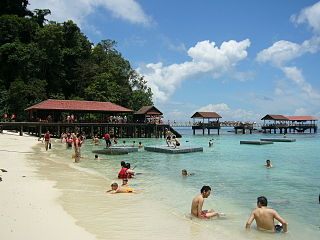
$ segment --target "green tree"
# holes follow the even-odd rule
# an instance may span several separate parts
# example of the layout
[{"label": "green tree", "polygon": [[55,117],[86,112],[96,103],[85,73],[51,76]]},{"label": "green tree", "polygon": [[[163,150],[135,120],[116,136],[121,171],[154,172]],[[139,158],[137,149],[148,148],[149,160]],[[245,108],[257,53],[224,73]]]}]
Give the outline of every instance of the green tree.
[{"label": "green tree", "polygon": [[31,16],[32,16],[32,12],[27,9],[29,2],[28,0],[1,0],[0,3],[0,15],[6,15],[4,14],[11,15],[16,15],[20,17]]}]

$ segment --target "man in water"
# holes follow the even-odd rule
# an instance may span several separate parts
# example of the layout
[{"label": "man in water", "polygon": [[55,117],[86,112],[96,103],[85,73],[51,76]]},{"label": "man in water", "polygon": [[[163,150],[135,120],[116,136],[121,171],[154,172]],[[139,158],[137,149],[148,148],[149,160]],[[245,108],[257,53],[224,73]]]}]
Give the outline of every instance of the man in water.
[{"label": "man in water", "polygon": [[219,213],[211,209],[212,210],[202,210],[203,205],[205,197],[206,198],[208,198],[211,192],[211,190],[210,186],[203,186],[201,189],[201,194],[196,196],[192,201],[191,212],[192,215],[198,218],[203,218],[205,219],[220,215]]},{"label": "man in water", "polygon": [[[258,228],[260,230],[265,230],[273,232],[281,232],[283,229],[283,232],[287,232],[287,222],[279,215],[277,211],[268,208],[267,205],[267,198],[263,196],[257,198],[257,206],[258,208],[253,211],[252,212],[246,224],[246,229],[249,230],[253,220],[255,220]],[[282,225],[275,225],[274,223],[274,219],[278,220]]]},{"label": "man in water", "polygon": [[263,166],[267,166],[265,167],[270,168],[274,166],[272,165],[270,160],[266,160],[266,164]]}]

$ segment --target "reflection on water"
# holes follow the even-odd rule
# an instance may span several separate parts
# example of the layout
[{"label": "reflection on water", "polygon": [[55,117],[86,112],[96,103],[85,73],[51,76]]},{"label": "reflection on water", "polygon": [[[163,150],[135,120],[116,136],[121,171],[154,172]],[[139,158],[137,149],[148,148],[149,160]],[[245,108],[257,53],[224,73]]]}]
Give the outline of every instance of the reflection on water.
[{"label": "reflection on water", "polygon": [[[291,135],[298,141],[290,143],[278,143],[262,146],[240,145],[238,141],[258,139],[266,135],[237,135],[225,133],[219,136],[214,135],[214,144],[210,149],[207,144],[213,136],[192,136],[189,130],[182,130],[184,136],[180,142],[186,145],[203,146],[205,152],[174,155],[142,151],[119,156],[111,155],[99,156],[105,159],[96,161],[91,151],[105,147],[103,143],[99,146],[93,146],[89,140],[82,149],[84,157],[79,164],[72,163],[71,155],[73,151],[65,149],[64,145],[55,143],[51,152],[36,155],[38,167],[42,176],[57,181],[56,187],[63,191],[60,201],[65,210],[77,219],[77,223],[102,239],[114,239],[127,238],[129,232],[132,239],[196,239],[274,239],[274,234],[259,232],[252,225],[252,231],[248,233],[243,228],[250,213],[256,206],[256,198],[264,194],[269,200],[270,206],[278,211],[289,223],[289,233],[276,235],[282,239],[319,239],[319,217],[320,209],[317,203],[319,192],[319,176],[320,162],[317,158],[320,154],[319,145],[320,139],[319,135]],[[190,219],[189,213],[192,198],[198,193],[203,185],[210,185],[213,190],[212,195],[205,200],[204,209],[210,208],[226,213],[226,217],[209,220]],[[140,175],[129,181],[134,189],[142,191],[138,194],[122,194],[112,195],[104,193],[112,181],[118,181],[116,177],[122,160],[130,163]],[[164,144],[162,139],[134,139],[136,143],[140,141],[145,145]],[[181,169],[186,169],[196,175],[187,177],[181,177]],[[264,165],[266,159],[270,159],[275,168],[266,169]],[[129,145],[133,139],[125,139]]]}]

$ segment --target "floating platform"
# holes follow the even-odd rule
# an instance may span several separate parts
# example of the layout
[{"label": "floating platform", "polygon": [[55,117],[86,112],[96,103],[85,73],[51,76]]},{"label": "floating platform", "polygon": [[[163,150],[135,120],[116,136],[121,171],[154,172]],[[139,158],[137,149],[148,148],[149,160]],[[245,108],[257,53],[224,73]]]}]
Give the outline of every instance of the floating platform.
[{"label": "floating platform", "polygon": [[249,144],[260,145],[269,144],[273,144],[273,142],[271,141],[263,141],[259,140],[261,141],[257,140],[253,141],[254,140],[246,140],[244,141],[240,141],[240,144]]},{"label": "floating platform", "polygon": [[138,152],[138,147],[108,147],[110,148],[106,148],[99,150],[94,150],[91,152],[101,154],[115,155],[128,154],[130,152]]},{"label": "floating platform", "polygon": [[170,147],[169,148],[166,144],[165,146],[146,146],[143,148],[147,151],[157,152],[174,154],[183,153],[199,152],[203,152],[203,148],[201,147],[184,146],[180,146],[176,148]]},{"label": "floating platform", "polygon": [[297,139],[289,138],[264,138],[259,140],[264,141],[279,142],[295,142],[296,140]]}]

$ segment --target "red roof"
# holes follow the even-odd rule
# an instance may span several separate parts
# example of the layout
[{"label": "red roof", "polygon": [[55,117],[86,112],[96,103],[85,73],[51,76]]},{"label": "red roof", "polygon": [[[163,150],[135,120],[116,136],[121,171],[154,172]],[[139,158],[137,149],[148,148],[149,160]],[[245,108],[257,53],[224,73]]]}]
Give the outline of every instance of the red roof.
[{"label": "red roof", "polygon": [[287,121],[290,120],[286,117],[282,115],[271,115],[269,114],[267,115],[260,120],[276,120],[283,121]]},{"label": "red roof", "polygon": [[223,118],[220,115],[215,112],[196,112],[195,114],[190,117],[192,118]]},{"label": "red roof", "polygon": [[61,100],[49,99],[44,101],[30,107],[24,110],[34,110],[32,109],[41,110],[50,110],[57,110],[78,111],[90,111],[111,112],[134,112],[131,110],[123,107],[109,102],[86,101],[72,100]]},{"label": "red roof", "polygon": [[308,116],[287,116],[287,118],[291,121],[316,121],[319,119],[314,118],[316,117]]}]

